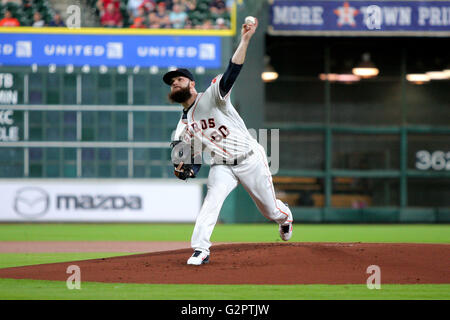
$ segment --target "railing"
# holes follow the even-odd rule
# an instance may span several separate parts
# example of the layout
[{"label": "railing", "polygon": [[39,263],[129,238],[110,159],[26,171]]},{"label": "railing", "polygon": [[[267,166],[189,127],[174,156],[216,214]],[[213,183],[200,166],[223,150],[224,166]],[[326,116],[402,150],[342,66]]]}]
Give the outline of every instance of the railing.
[{"label": "railing", "polygon": [[[377,215],[381,213],[383,221],[400,221],[400,216],[410,213],[417,214],[417,209],[412,209],[408,204],[408,178],[437,178],[450,179],[450,158],[447,159],[448,163],[442,170],[436,171],[421,170],[408,168],[408,134],[438,134],[449,135],[450,142],[450,127],[444,126],[436,127],[421,125],[387,126],[363,126],[324,125],[283,123],[267,123],[266,127],[273,129],[280,129],[280,132],[287,131],[294,131],[300,133],[322,133],[324,137],[323,145],[325,157],[325,164],[322,170],[289,169],[280,169],[277,176],[306,177],[311,177],[323,179],[324,204],[322,208],[296,208],[297,214],[307,221],[331,221],[335,218],[339,221],[343,216],[338,214],[347,212],[349,220],[370,221],[370,217],[366,220],[358,218],[354,215],[367,214],[366,218],[373,214]],[[332,168],[333,144],[333,135],[342,133],[350,134],[381,135],[385,134],[394,135],[399,135],[399,146],[398,154],[400,162],[399,168],[356,170]],[[333,208],[332,203],[333,191],[333,180],[341,177],[352,178],[364,178],[399,179],[399,202],[397,207],[371,207],[355,209]],[[448,221],[448,210],[441,208],[438,202],[435,208],[421,208],[419,221]],[[392,217],[386,220],[391,213]]]},{"label": "railing", "polygon": [[[6,105],[1,107],[1,110],[23,111],[23,126],[20,135],[20,141],[0,141],[0,150],[6,148],[23,148],[24,152],[23,166],[24,178],[29,177],[30,152],[30,148],[76,148],[76,162],[77,172],[76,177],[82,177],[82,167],[83,161],[81,152],[83,148],[108,148],[117,149],[119,148],[128,149],[128,157],[127,161],[129,178],[133,177],[133,157],[135,149],[169,149],[170,141],[135,141],[134,136],[134,112],[143,112],[150,113],[154,112],[171,113],[181,113],[180,108],[172,106],[130,106],[76,105],[48,105],[44,106],[34,105]],[[46,141],[45,139],[41,141],[30,141],[30,127],[29,112],[46,111],[76,112],[76,119],[75,138],[70,141]],[[82,141],[83,121],[83,112],[103,112],[101,111],[120,112],[127,112],[127,141]],[[163,155],[158,163],[162,165],[167,165],[171,162]],[[60,126],[65,124],[57,124]],[[173,126],[172,130],[176,130]]]}]

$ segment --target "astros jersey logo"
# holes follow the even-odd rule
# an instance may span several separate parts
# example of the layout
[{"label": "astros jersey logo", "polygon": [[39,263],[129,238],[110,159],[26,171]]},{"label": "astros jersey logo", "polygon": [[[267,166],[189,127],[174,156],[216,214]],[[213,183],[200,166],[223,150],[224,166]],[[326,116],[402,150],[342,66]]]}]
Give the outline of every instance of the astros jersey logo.
[{"label": "astros jersey logo", "polygon": [[342,7],[339,7],[333,11],[338,16],[338,20],[337,24],[340,28],[343,25],[350,25],[353,27],[357,26],[356,25],[354,17],[360,12],[355,8],[350,6],[348,2],[345,2]]},{"label": "astros jersey logo", "polygon": [[[214,118],[210,118],[208,119],[203,119],[198,122],[193,122],[193,123],[189,125],[191,126],[194,133],[200,133],[206,137],[211,141],[219,142],[226,138],[230,133],[228,129],[225,125],[221,125],[217,130],[214,130],[216,126],[216,122]],[[204,134],[203,131],[205,131],[209,129],[213,129],[213,131]],[[188,128],[187,131],[188,132],[192,135],[192,134]]]}]

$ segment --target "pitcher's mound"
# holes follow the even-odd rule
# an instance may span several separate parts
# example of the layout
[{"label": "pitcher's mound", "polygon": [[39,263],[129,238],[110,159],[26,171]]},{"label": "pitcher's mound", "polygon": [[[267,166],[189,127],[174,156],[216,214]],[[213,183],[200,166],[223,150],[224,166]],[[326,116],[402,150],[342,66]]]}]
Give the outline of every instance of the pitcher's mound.
[{"label": "pitcher's mound", "polygon": [[192,249],[187,249],[100,259],[1,269],[0,278],[33,279],[66,281],[70,274],[66,273],[68,266],[77,265],[81,271],[81,281],[120,283],[198,284],[366,284],[368,278],[371,274],[367,273],[368,267],[374,265],[380,267],[381,284],[450,283],[450,245],[440,244],[325,243],[241,243],[212,246],[210,264],[195,266],[186,265],[186,261],[192,253]]}]

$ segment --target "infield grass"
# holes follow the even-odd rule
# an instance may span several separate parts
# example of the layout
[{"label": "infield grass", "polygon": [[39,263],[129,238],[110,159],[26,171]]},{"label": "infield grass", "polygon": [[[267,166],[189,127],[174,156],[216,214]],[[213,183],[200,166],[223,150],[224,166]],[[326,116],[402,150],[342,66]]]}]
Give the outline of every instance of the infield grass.
[{"label": "infield grass", "polygon": [[[450,284],[437,285],[426,284],[416,285],[382,285],[380,290],[370,290],[364,285],[168,285],[146,284],[115,284],[88,282],[82,282],[82,290],[68,290],[65,282],[33,280],[0,279],[0,300],[21,299],[32,300],[36,299],[43,300],[126,300],[130,299],[173,300],[333,300],[412,300],[417,299],[450,300]],[[0,241],[189,241],[193,228],[193,224],[11,224],[0,224]],[[292,241],[299,242],[383,242],[412,243],[450,243],[450,225],[295,225]],[[279,242],[277,226],[273,224],[244,224],[242,225],[217,225],[212,238],[213,242]],[[64,262],[132,254],[135,253],[0,253],[0,268],[46,263]]]},{"label": "infield grass", "polygon": [[364,285],[168,285],[146,284],[113,284],[93,282],[82,282],[80,290],[68,290],[65,282],[55,281],[27,280],[0,279],[0,300],[32,300],[36,299],[43,300],[145,300],[152,300],[324,300],[395,300],[404,299],[408,300],[421,299],[446,300],[450,299],[450,285],[382,285],[380,290],[370,290]]},{"label": "infield grass", "polygon": [[127,253],[121,252],[115,253],[107,252],[109,253],[91,252],[72,252],[68,253],[0,253],[0,268],[7,268],[12,267],[33,265],[64,262],[103,258],[114,257],[133,254],[139,254],[137,253]]},{"label": "infield grass", "polygon": [[[189,241],[193,230],[193,224],[0,224],[0,241]],[[348,225],[322,225],[294,224],[294,232],[291,241],[298,242],[382,242],[415,243],[450,243],[450,225],[399,225],[395,224],[387,225],[354,224]],[[238,224],[230,225],[218,224],[215,228],[212,238],[213,242],[279,242],[278,225],[271,223],[264,224]]]}]

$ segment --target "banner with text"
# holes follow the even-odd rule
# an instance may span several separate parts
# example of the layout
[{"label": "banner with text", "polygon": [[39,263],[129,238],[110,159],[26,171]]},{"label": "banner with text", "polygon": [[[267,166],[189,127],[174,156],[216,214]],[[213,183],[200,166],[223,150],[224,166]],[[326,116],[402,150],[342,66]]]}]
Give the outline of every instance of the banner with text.
[{"label": "banner with text", "polygon": [[397,35],[434,35],[450,36],[450,1],[324,1],[274,0],[272,5],[269,31],[274,34],[334,35],[354,35],[363,34],[381,35],[386,34]]},{"label": "banner with text", "polygon": [[[0,182],[0,200],[2,204],[2,210],[0,210],[0,221],[29,222],[165,222],[194,222],[200,209],[202,198],[202,185],[173,182],[135,182],[101,181],[97,180],[90,182],[73,181],[69,183],[46,181],[18,181]],[[176,201],[173,200],[176,194]]]},{"label": "banner with text", "polygon": [[83,66],[87,65],[95,67],[100,66],[153,67],[192,67],[219,68],[221,64],[221,38],[212,36],[175,36],[103,35],[86,35],[66,34],[62,35],[44,34],[26,34],[0,33],[0,65],[47,65],[54,64],[58,66],[65,65]]}]

